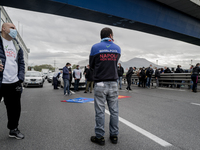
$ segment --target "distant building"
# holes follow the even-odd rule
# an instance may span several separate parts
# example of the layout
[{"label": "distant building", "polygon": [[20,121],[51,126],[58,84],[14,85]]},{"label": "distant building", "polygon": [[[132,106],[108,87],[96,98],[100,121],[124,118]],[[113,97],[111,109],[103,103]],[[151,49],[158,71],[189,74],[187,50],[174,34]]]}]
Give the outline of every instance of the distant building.
[{"label": "distant building", "polygon": [[[28,54],[30,53],[30,49],[27,48],[24,42],[19,33],[19,31],[16,39],[18,40],[18,41],[21,47],[24,52],[24,57],[26,72],[28,69]],[[0,19],[1,17],[0,26],[0,30],[3,23],[8,23],[6,22],[12,23],[12,20],[11,20],[3,6],[0,6]]]}]

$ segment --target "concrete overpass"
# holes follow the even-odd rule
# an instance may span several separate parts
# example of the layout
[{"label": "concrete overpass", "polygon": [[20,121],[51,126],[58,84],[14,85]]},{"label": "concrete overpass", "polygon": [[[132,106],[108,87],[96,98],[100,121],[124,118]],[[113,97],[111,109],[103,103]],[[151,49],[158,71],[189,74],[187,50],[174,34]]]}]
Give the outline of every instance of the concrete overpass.
[{"label": "concrete overpass", "polygon": [[131,0],[16,0],[1,0],[0,5],[17,8],[34,11],[52,14],[63,16],[95,22],[114,26],[124,28],[140,31],[169,38],[178,40],[197,45],[200,45],[200,2],[197,0]]}]

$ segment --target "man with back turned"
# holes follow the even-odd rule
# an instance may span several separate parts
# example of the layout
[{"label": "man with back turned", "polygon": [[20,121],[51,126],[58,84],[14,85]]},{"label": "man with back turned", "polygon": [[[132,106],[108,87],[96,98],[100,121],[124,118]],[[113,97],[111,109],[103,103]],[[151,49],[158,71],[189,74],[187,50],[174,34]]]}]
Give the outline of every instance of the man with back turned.
[{"label": "man with back turned", "polygon": [[95,84],[94,92],[94,96],[95,118],[96,124],[95,129],[95,133],[96,135],[91,137],[91,141],[100,145],[104,145],[105,143],[104,135],[105,131],[104,132],[105,112],[105,102],[107,101],[108,106],[110,113],[110,127],[109,125],[110,133],[110,139],[113,144],[117,144],[118,138],[118,87],[117,83],[118,77],[118,71],[117,64],[119,59],[121,55],[121,50],[119,46],[113,43],[113,33],[111,29],[109,28],[103,28],[100,33],[101,37],[101,42],[94,45],[92,47],[90,55],[90,67],[93,71]]}]

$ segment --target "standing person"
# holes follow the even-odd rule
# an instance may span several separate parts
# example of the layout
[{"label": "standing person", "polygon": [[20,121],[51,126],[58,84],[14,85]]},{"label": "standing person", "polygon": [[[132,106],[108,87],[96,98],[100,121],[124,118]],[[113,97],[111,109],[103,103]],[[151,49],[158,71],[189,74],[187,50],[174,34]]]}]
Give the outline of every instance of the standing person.
[{"label": "standing person", "polygon": [[53,81],[54,89],[59,89],[58,86],[58,80],[60,76],[61,72],[59,71],[60,72],[55,72],[53,77]]},{"label": "standing person", "polygon": [[144,67],[143,67],[140,73],[142,86],[143,87],[145,88],[146,84],[146,71]]},{"label": "standing person", "polygon": [[156,83],[156,87],[159,87],[159,84],[160,72],[157,68],[158,67],[155,67],[156,71],[155,69],[155,75]]},{"label": "standing person", "polygon": [[151,64],[149,68],[148,68],[146,72],[147,80],[147,88],[150,88],[151,79],[154,72],[153,67],[152,69],[152,65]]},{"label": "standing person", "polygon": [[75,78],[74,88],[74,92],[78,91],[79,82],[82,77],[82,73],[80,69],[79,68],[79,64],[78,66],[77,64],[76,69],[74,69],[73,74],[74,80]]},{"label": "standing person", "polygon": [[103,28],[100,33],[101,37],[101,42],[94,45],[93,46],[91,50],[90,57],[90,66],[93,71],[94,69],[94,82],[95,80],[94,96],[95,118],[96,122],[95,131],[96,136],[91,136],[91,141],[98,144],[103,145],[105,144],[104,133],[105,133],[104,129],[105,115],[105,102],[107,101],[108,106],[110,113],[110,127],[109,125],[110,133],[110,139],[113,144],[117,144],[118,140],[118,87],[117,82],[118,76],[117,67],[117,63],[121,55],[121,50],[119,46],[113,43],[113,33],[111,29],[109,28]]},{"label": "standing person", "polygon": [[86,73],[89,68],[89,65],[87,65],[87,67],[86,65],[83,73],[85,77],[85,83],[87,86],[87,80]]},{"label": "standing person", "polygon": [[25,69],[24,59],[23,55],[23,51],[20,46],[17,40],[16,39],[17,33],[15,25],[11,23],[3,23],[2,28],[0,36],[0,58],[1,62],[0,67],[0,99],[4,98],[4,103],[6,107],[8,120],[7,127],[10,131],[9,133],[9,137],[12,137],[18,139],[24,139],[24,135],[19,131],[18,126],[21,113],[21,101],[22,87],[21,83],[24,81]]},{"label": "standing person", "polygon": [[200,65],[198,62],[194,68],[193,67],[193,71],[191,77],[191,78],[193,82],[193,87],[192,91],[195,92],[197,92],[197,87],[198,77],[200,70]]},{"label": "standing person", "polygon": [[[177,65],[177,67],[175,73],[183,73],[183,71],[180,65]],[[177,88],[180,88],[180,84],[177,84]],[[176,82],[181,83],[183,81],[178,81]]]},{"label": "standing person", "polygon": [[[63,67],[63,74],[64,88],[64,94],[65,96],[70,95],[71,95],[69,88],[69,86],[70,74],[68,68],[70,65],[70,63],[67,63],[65,67]],[[66,92],[67,89],[67,94]]]},{"label": "standing person", "polygon": [[69,82],[69,88],[70,90],[72,79],[72,75],[71,64],[69,62],[68,68],[70,77]]},{"label": "standing person", "polygon": [[118,79],[120,87],[119,89],[121,90],[122,82],[123,75],[124,73],[124,69],[121,65],[121,63],[118,63],[118,73],[119,79]]},{"label": "standing person", "polygon": [[91,70],[89,65],[87,66],[88,68],[86,71],[85,77],[87,78],[87,82],[86,89],[84,93],[88,93],[86,92],[89,91],[89,85],[90,87],[90,93],[92,93],[94,80],[93,75],[94,77],[93,72],[92,70]]},{"label": "standing person", "polygon": [[138,72],[137,70],[138,81],[139,79],[138,86],[139,88],[140,86],[140,85],[142,82],[141,78],[140,73],[142,69],[143,68],[139,68]]},{"label": "standing person", "polygon": [[[190,68],[188,71],[188,73],[191,73],[192,74],[194,66],[192,64]],[[192,85],[189,85],[189,89],[193,90],[193,83],[192,79],[190,82]]]},{"label": "standing person", "polygon": [[131,79],[133,72],[133,68],[131,66],[126,74],[127,84],[127,88],[125,89],[129,90],[133,90],[129,87],[131,87]]}]

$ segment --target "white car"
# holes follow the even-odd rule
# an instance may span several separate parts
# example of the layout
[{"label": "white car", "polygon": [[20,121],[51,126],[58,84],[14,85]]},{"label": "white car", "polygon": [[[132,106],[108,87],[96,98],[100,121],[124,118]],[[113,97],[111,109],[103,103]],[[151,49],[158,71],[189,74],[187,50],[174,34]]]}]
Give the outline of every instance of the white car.
[{"label": "white car", "polygon": [[25,87],[32,86],[36,86],[43,87],[43,78],[41,72],[35,71],[27,71],[25,75],[25,79],[23,85]]}]

